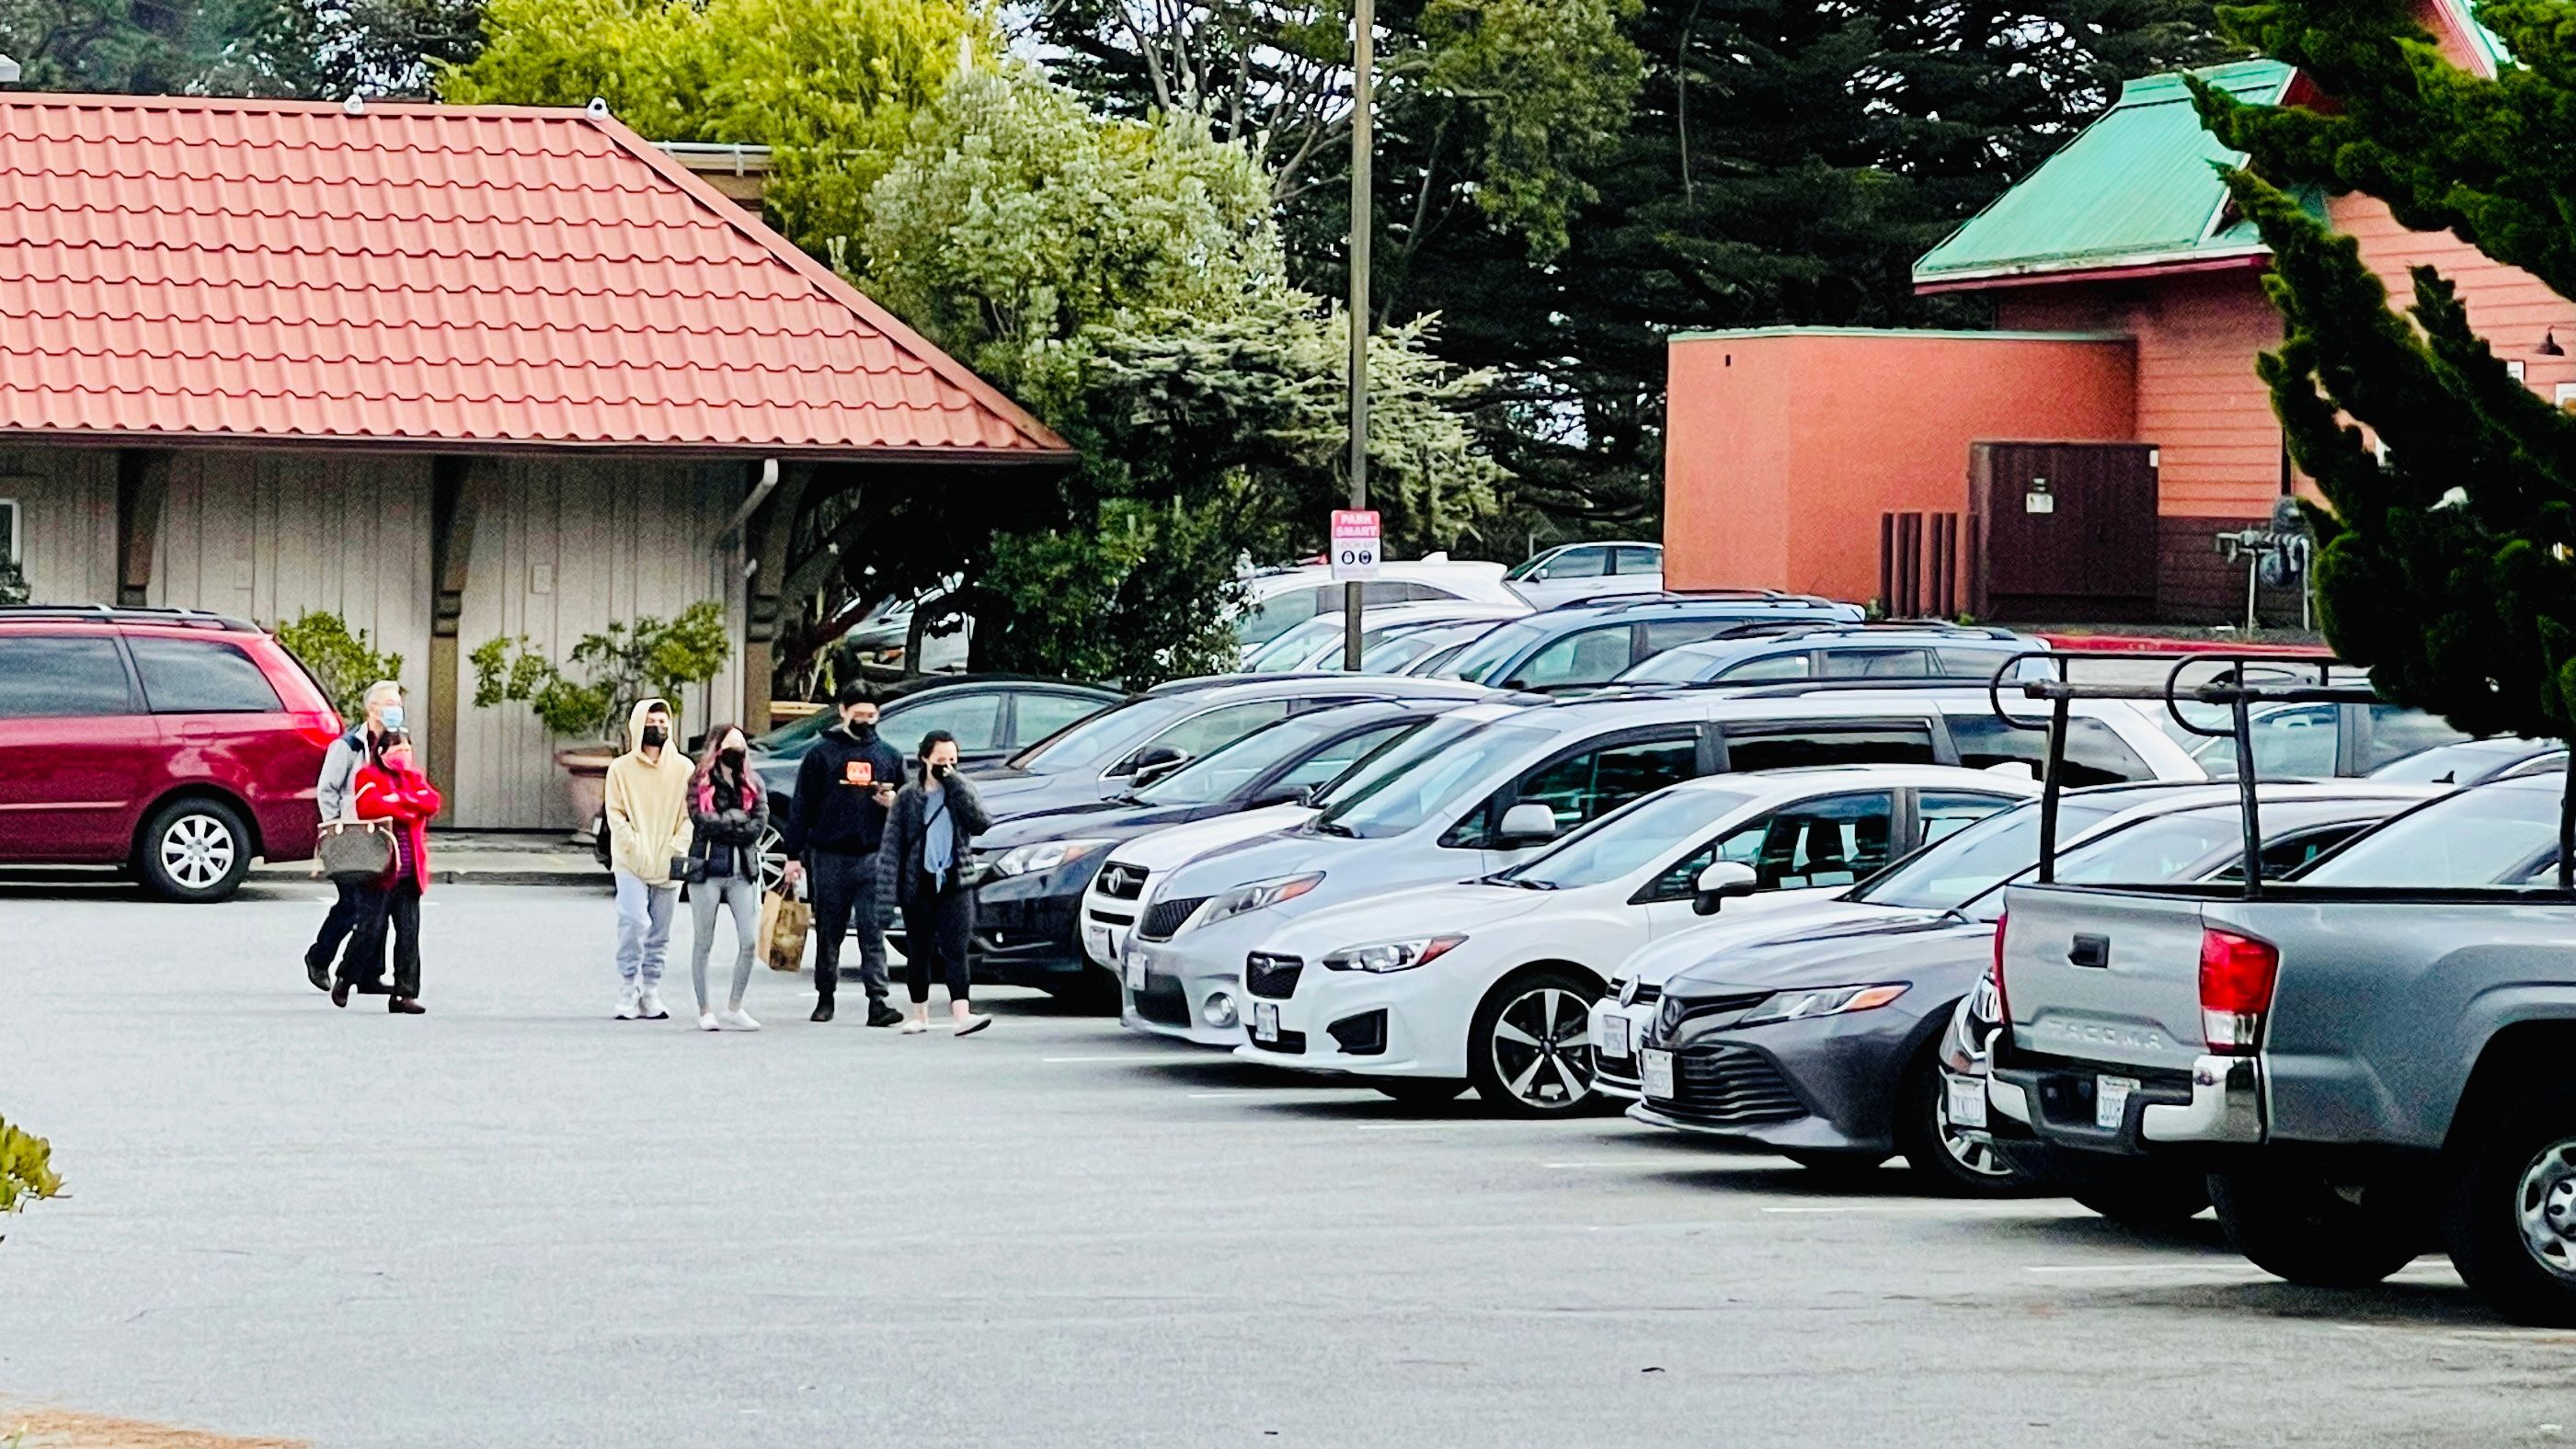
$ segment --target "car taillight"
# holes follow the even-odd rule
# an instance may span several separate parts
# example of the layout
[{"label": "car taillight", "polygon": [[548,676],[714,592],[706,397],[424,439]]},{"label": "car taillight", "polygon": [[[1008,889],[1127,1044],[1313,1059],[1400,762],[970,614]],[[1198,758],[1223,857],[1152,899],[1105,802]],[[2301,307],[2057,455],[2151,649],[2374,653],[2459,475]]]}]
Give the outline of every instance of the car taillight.
[{"label": "car taillight", "polygon": [[2011,1020],[2008,1000],[2004,980],[2004,964],[2006,929],[2008,918],[2007,913],[1998,917],[1993,943],[1993,955],[1990,973],[1994,988],[1997,1027],[2009,1027]]},{"label": "car taillight", "polygon": [[2216,1054],[2248,1054],[2254,1049],[2275,991],[2279,961],[2279,950],[2268,942],[2216,929],[2204,930],[2199,963],[2199,992],[2207,1049]]},{"label": "car taillight", "polygon": [[326,748],[344,732],[342,724],[335,712],[326,710],[317,712],[299,712],[293,718],[293,725],[300,737],[309,743]]}]

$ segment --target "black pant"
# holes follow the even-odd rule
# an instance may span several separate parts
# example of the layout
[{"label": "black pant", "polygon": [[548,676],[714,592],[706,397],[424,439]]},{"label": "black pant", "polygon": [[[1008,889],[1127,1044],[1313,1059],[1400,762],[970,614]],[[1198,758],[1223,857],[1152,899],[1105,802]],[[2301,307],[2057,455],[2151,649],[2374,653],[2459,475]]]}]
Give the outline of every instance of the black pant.
[{"label": "black pant", "polygon": [[844,939],[855,919],[860,949],[862,983],[871,1002],[884,1002],[889,991],[883,924],[878,918],[876,858],[875,853],[846,854],[819,850],[810,851],[806,862],[816,935],[815,978],[818,995],[827,999],[834,996],[840,976],[839,961]]},{"label": "black pant", "polygon": [[[336,899],[307,955],[308,962],[328,966],[339,952],[344,942],[359,934],[369,914],[370,885],[335,881]],[[381,978],[384,973],[380,951],[353,979],[364,982]]]},{"label": "black pant", "polygon": [[359,961],[382,962],[390,926],[393,950],[392,996],[415,999],[420,995],[421,967],[418,936],[421,887],[417,879],[406,874],[389,887],[362,887],[367,897],[364,921],[340,969],[341,978],[356,983],[365,979],[357,973]]},{"label": "black pant", "polygon": [[969,1000],[970,986],[968,940],[972,924],[972,897],[952,880],[944,885],[923,874],[915,880],[903,903],[907,954],[906,977],[910,1000],[917,1005],[927,1002],[933,955],[943,972],[950,1000],[963,1003]]}]

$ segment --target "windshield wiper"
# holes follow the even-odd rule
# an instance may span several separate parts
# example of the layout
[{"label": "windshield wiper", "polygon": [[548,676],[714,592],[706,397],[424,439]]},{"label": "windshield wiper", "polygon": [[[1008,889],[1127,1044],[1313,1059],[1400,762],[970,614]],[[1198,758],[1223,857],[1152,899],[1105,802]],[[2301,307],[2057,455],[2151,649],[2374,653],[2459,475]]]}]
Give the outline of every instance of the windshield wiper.
[{"label": "windshield wiper", "polygon": [[1319,818],[1312,822],[1312,827],[1316,832],[1343,838],[1358,838],[1356,832],[1344,825]]},{"label": "windshield wiper", "polygon": [[1513,877],[1508,879],[1508,883],[1522,889],[1544,891],[1554,891],[1560,888],[1555,882],[1527,877]]}]

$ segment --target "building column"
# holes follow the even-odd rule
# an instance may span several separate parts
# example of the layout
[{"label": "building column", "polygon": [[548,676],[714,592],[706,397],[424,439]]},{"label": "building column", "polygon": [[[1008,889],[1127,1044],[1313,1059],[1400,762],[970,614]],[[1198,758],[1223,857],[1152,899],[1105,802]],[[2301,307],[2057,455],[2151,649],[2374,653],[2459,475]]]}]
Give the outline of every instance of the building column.
[{"label": "building column", "polygon": [[148,606],[153,569],[164,515],[172,457],[169,451],[128,449],[117,452],[117,582],[115,602],[119,607],[136,608]]},{"label": "building column", "polygon": [[812,464],[784,464],[777,486],[743,526],[743,555],[752,567],[745,583],[745,617],[743,661],[743,728],[754,737],[771,728],[770,706],[775,643],[779,632],[790,552],[796,523],[816,471]]},{"label": "building column", "polygon": [[441,455],[434,460],[432,472],[431,554],[432,610],[429,664],[426,679],[427,771],[434,785],[452,802],[455,796],[458,727],[461,697],[465,691],[459,647],[460,625],[483,489],[479,484],[489,465],[475,458]]}]

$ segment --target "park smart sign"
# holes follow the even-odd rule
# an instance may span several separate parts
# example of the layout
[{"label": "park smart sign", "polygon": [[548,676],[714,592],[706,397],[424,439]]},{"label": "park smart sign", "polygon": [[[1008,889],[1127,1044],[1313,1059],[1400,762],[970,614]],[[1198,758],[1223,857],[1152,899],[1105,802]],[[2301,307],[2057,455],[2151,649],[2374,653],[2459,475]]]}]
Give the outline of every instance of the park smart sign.
[{"label": "park smart sign", "polygon": [[1367,581],[1377,579],[1380,550],[1380,515],[1375,510],[1335,510],[1332,515],[1330,561],[1332,578],[1337,581]]}]

